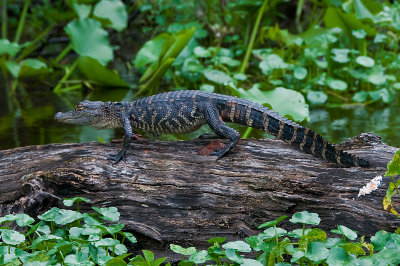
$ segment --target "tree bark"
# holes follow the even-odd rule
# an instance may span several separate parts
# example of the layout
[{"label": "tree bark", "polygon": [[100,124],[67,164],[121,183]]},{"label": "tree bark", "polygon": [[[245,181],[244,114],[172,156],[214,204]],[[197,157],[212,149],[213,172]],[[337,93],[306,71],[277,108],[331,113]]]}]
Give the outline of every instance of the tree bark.
[{"label": "tree bark", "polygon": [[[218,236],[225,236],[232,240],[259,233],[257,226],[264,222],[305,210],[318,213],[322,220],[319,227],[328,231],[341,224],[358,231],[359,235],[372,236],[378,229],[392,231],[400,226],[398,219],[393,215],[383,210],[382,201],[390,180],[386,177],[379,188],[368,195],[358,197],[359,190],[374,178],[383,174],[396,149],[381,143],[379,137],[366,132],[346,143],[341,147],[373,163],[371,168],[343,168],[299,151],[281,141],[273,140],[241,140],[227,156],[217,161],[214,156],[199,155],[208,152],[204,147],[212,140],[197,139],[192,141],[164,141],[144,140],[132,143],[127,155],[127,161],[113,166],[107,158],[108,154],[117,152],[121,145],[121,141],[105,144],[95,143],[73,144],[52,144],[40,146],[32,146],[0,151],[0,216],[10,213],[22,212],[32,215],[41,213],[53,206],[62,206],[62,199],[79,196],[91,199],[91,206],[103,207],[116,206],[122,215],[120,221],[126,225],[124,229],[138,235],[142,248],[163,249],[163,244],[176,243],[205,247],[207,239]],[[283,227],[288,230],[293,229],[293,225],[283,221]],[[81,210],[90,210],[89,205],[82,204]]]}]

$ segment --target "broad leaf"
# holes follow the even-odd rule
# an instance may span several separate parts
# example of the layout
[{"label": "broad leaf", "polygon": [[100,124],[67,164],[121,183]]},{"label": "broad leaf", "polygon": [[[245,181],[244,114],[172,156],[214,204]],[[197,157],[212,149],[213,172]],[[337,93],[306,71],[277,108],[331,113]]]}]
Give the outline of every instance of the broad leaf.
[{"label": "broad leaf", "polygon": [[74,20],[68,23],[65,29],[66,32],[70,38],[72,46],[75,52],[82,56],[88,56],[93,58],[97,60],[104,65],[113,59],[113,50],[110,44],[107,32],[101,27],[101,23],[91,18],[87,18],[80,20]]},{"label": "broad leaf", "polygon": [[116,72],[108,69],[98,61],[90,57],[84,56],[78,59],[78,66],[83,75],[90,81],[96,84],[104,86],[117,87],[128,87],[128,84],[123,80],[121,78]]},{"label": "broad leaf", "polygon": [[126,28],[127,24],[128,15],[125,6],[123,2],[119,0],[100,0],[95,6],[93,14],[97,17],[108,20],[107,26],[108,26],[118,31],[121,31]]},{"label": "broad leaf", "polygon": [[291,118],[296,121],[302,121],[306,119],[309,115],[309,110],[304,98],[300,93],[293,90],[282,88],[284,87],[279,87],[269,91],[262,91],[255,84],[250,90],[239,89],[237,90],[241,97],[254,101],[261,104],[267,104],[271,106],[273,110],[284,116],[287,116]]}]

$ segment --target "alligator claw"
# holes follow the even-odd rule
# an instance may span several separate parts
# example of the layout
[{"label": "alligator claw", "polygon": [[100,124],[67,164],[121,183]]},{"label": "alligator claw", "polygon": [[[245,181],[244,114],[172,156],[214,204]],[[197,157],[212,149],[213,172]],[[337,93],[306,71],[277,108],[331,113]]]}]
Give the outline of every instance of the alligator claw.
[{"label": "alligator claw", "polygon": [[221,149],[213,152],[208,155],[217,156],[217,159],[215,160],[218,160],[224,156],[229,150],[224,148],[225,149]]},{"label": "alligator claw", "polygon": [[113,161],[112,165],[114,165],[118,164],[122,159],[125,163],[126,161],[125,154],[126,152],[122,150],[120,151],[116,154],[111,154],[107,156],[108,159]]}]

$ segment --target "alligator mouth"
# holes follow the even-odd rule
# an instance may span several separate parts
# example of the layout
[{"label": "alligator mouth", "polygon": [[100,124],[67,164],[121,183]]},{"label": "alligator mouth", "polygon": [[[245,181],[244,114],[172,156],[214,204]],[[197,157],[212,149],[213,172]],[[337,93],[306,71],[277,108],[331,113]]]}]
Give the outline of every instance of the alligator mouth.
[{"label": "alligator mouth", "polygon": [[55,120],[63,123],[74,124],[80,124],[87,125],[92,123],[93,118],[89,116],[86,114],[79,113],[72,111],[68,112],[64,112],[66,113],[60,112],[56,113],[54,117]]}]

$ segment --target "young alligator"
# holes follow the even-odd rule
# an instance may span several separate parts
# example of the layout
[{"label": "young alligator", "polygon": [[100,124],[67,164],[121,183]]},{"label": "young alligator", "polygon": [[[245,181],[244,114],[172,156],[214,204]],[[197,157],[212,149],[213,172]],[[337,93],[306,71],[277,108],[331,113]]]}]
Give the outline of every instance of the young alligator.
[{"label": "young alligator", "polygon": [[100,102],[84,101],[79,103],[73,111],[63,113],[59,112],[55,116],[56,120],[64,123],[86,125],[99,129],[110,128],[124,128],[125,133],[122,149],[116,154],[109,157],[115,164],[125,157],[126,151],[131,141],[136,136],[132,133],[135,128],[147,130],[156,133],[188,133],[196,130],[204,124],[208,124],[213,131],[222,137],[231,140],[225,147],[210,154],[217,156],[217,160],[226,154],[240,139],[239,133],[223,122],[230,122],[245,125],[267,132],[305,152],[346,167],[355,166],[368,167],[369,163],[365,160],[356,157],[333,146],[316,133],[259,104],[241,98],[200,91],[183,90],[185,91],[174,91],[155,95],[137,100],[133,102]]}]

